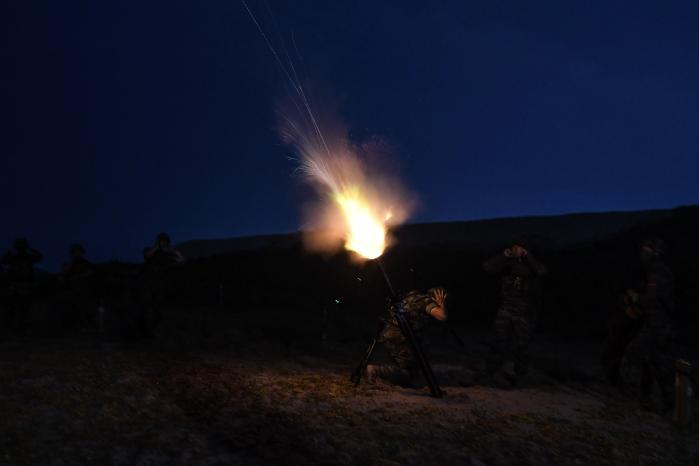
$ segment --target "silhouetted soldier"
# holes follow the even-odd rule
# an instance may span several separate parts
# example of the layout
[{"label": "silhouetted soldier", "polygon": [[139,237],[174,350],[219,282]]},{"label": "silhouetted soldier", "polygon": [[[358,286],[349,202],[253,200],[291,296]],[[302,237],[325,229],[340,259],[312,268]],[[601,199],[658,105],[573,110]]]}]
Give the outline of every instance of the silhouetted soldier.
[{"label": "silhouetted soldier", "polygon": [[673,404],[673,369],[672,346],[674,335],[673,317],[675,310],[675,290],[673,273],[666,263],[667,246],[663,240],[654,238],[645,240],[642,244],[640,254],[646,282],[641,290],[627,290],[628,301],[631,310],[643,319],[641,328],[629,347],[629,356],[641,366],[641,403],[649,407],[653,384],[657,382],[660,389],[664,410],[669,410]]},{"label": "silhouetted soldier", "polygon": [[14,243],[14,247],[0,259],[0,263],[6,267],[8,280],[8,307],[5,322],[6,326],[22,332],[26,330],[28,315],[31,309],[34,284],[34,265],[43,259],[42,254],[30,247],[28,241],[24,238],[17,238]]},{"label": "silhouetted soldier", "polygon": [[636,307],[630,306],[632,297],[627,291],[623,297],[621,304],[618,308],[615,308],[607,323],[607,339],[604,357],[604,362],[607,368],[607,378],[610,384],[614,386],[618,386],[622,385],[621,370],[623,361],[626,354],[629,343],[635,338],[643,323],[639,312]]},{"label": "silhouetted soldier", "polygon": [[157,235],[155,243],[152,247],[148,247],[144,249],[145,268],[150,272],[155,271],[161,271],[169,269],[172,266],[184,262],[184,257],[177,249],[172,246],[169,234],[165,233],[161,233]]},{"label": "silhouetted soldier", "polygon": [[529,358],[528,347],[535,328],[535,316],[540,298],[538,277],[547,273],[546,267],[534,258],[533,254],[528,251],[524,240],[516,239],[511,246],[484,263],[484,269],[490,273],[502,273],[501,290],[502,302],[495,319],[494,326],[499,369],[496,375],[505,377],[509,383],[516,384],[518,378],[528,373]]},{"label": "silhouetted soldier", "polygon": [[[387,324],[378,340],[386,349],[393,364],[389,365],[367,365],[367,379],[370,383],[380,379],[399,385],[410,386],[418,385],[421,378],[420,368],[407,341],[394,317],[388,315],[386,322]],[[432,319],[443,321],[447,320],[447,314],[445,303],[447,295],[443,288],[434,288],[425,293],[411,291],[402,298],[400,304],[406,312],[409,322],[418,340],[422,332]]]},{"label": "silhouetted soldier", "polygon": [[139,320],[139,325],[141,332],[144,336],[153,336],[154,333],[162,318],[162,306],[169,296],[171,290],[172,280],[170,273],[173,266],[184,262],[184,257],[177,249],[172,246],[170,236],[166,233],[159,233],[156,238],[154,246],[144,248],[144,269],[142,278],[144,289],[144,293]]},{"label": "silhouetted soldier", "polygon": [[69,250],[70,260],[64,263],[60,277],[65,292],[62,301],[64,324],[69,326],[77,325],[83,328],[88,327],[94,327],[94,321],[96,306],[91,288],[91,280],[94,274],[94,265],[87,259],[85,248],[80,244],[73,244]]}]

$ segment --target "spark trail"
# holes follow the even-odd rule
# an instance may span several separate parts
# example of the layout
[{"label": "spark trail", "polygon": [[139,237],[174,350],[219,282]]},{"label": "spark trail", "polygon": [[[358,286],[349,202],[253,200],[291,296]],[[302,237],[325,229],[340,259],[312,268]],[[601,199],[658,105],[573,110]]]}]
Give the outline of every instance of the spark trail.
[{"label": "spark trail", "polygon": [[317,191],[321,199],[307,211],[307,223],[312,229],[305,234],[306,245],[313,251],[334,251],[343,246],[362,259],[374,259],[380,257],[391,243],[389,228],[406,220],[413,204],[398,181],[393,177],[367,164],[367,160],[376,158],[377,152],[371,144],[358,145],[350,141],[346,127],[331,102],[326,100],[318,113],[311,106],[307,91],[298,76],[295,65],[282,41],[281,46],[287,59],[286,64],[245,0],[240,0],[255,25],[291,87],[292,91],[278,107],[279,131],[284,142],[295,148],[299,159],[299,171]]}]

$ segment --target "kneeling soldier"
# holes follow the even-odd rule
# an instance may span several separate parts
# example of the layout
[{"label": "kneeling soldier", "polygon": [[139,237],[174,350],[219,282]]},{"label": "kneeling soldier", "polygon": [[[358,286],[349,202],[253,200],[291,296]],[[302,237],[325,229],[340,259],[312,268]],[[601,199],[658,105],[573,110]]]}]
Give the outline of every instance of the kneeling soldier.
[{"label": "kneeling soldier", "polygon": [[[401,330],[395,316],[390,311],[378,341],[384,345],[392,362],[390,365],[367,365],[367,378],[369,382],[375,382],[378,378],[391,383],[406,386],[420,385],[420,367],[406,337]],[[419,340],[421,334],[432,318],[441,321],[447,321],[447,314],[445,303],[447,295],[445,290],[441,288],[433,288],[424,293],[417,291],[408,292],[399,302],[392,305],[401,307],[415,335]]]}]

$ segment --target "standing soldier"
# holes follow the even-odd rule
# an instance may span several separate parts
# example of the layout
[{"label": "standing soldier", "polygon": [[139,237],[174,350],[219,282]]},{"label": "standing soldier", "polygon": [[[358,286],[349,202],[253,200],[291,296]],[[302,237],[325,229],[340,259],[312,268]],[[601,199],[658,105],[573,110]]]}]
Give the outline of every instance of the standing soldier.
[{"label": "standing soldier", "polygon": [[64,325],[69,326],[76,325],[83,329],[95,327],[94,314],[96,306],[93,297],[90,281],[94,274],[94,265],[87,259],[85,248],[80,244],[73,244],[69,249],[70,260],[64,263],[60,277],[65,293],[62,300]]},{"label": "standing soldier", "polygon": [[150,271],[159,271],[168,269],[170,266],[184,262],[184,256],[172,245],[170,235],[164,232],[157,235],[155,243],[152,247],[144,249],[144,256],[146,268]]},{"label": "standing soldier", "polygon": [[[420,379],[420,367],[398,323],[393,316],[389,316],[378,341],[384,345],[392,362],[392,365],[367,365],[367,381],[372,382],[381,379],[394,384],[406,386],[417,386]],[[424,293],[413,291],[407,293],[401,300],[400,305],[405,312],[409,323],[418,339],[432,318],[441,321],[447,321],[447,313],[445,303],[447,295],[445,290],[441,288],[433,288]]]},{"label": "standing soldier", "polygon": [[629,343],[634,339],[641,327],[643,322],[637,309],[633,304],[633,295],[627,291],[623,296],[621,302],[621,306],[615,308],[607,323],[607,338],[606,347],[603,360],[607,369],[607,380],[612,386],[621,387],[624,381],[622,379],[622,366],[627,350]]},{"label": "standing soldier", "polygon": [[538,261],[528,249],[524,240],[518,239],[512,242],[511,246],[484,263],[484,268],[488,273],[503,273],[501,285],[502,302],[496,316],[494,325],[499,367],[497,377],[503,376],[509,384],[516,385],[518,377],[524,376],[528,371],[528,347],[535,325],[535,314],[540,300],[538,277],[547,273],[546,267]]},{"label": "standing soldier", "polygon": [[675,294],[673,273],[666,262],[667,248],[666,244],[662,239],[653,238],[643,241],[640,253],[645,279],[644,286],[639,290],[626,290],[629,312],[642,317],[642,326],[629,348],[631,358],[640,365],[641,373],[641,404],[649,408],[653,385],[656,381],[660,389],[664,411],[670,410],[673,405],[673,376],[672,341],[674,337],[674,327],[672,321],[675,310]]},{"label": "standing soldier", "polygon": [[42,254],[30,247],[28,241],[24,238],[19,238],[15,240],[13,248],[0,259],[0,263],[6,267],[9,285],[9,299],[7,313],[5,321],[6,326],[21,332],[26,330],[28,315],[31,309],[34,280],[34,264],[44,259]]},{"label": "standing soldier", "polygon": [[166,233],[159,233],[156,238],[154,246],[144,248],[144,268],[142,277],[143,293],[138,325],[142,334],[149,337],[153,335],[162,317],[162,306],[170,294],[172,278],[169,273],[173,266],[184,262],[184,257],[171,243],[170,236]]}]

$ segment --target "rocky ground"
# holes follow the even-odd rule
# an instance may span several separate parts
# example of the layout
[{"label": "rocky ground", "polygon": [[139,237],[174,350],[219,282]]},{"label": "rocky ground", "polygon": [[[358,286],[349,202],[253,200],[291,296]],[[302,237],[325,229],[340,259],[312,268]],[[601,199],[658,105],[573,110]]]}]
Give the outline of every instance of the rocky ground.
[{"label": "rocky ground", "polygon": [[549,341],[540,336],[533,375],[518,389],[500,389],[479,376],[478,336],[463,335],[468,347],[445,346],[432,355],[439,374],[467,365],[474,373],[471,386],[447,385],[445,399],[432,399],[426,390],[412,390],[379,384],[355,388],[348,383],[348,375],[364,348],[358,343],[307,344],[303,347],[243,337],[240,333],[233,345],[210,339],[193,342],[161,338],[148,342],[132,343],[92,335],[57,338],[6,338],[0,346],[0,465],[98,465],[373,464],[559,465],[564,464],[699,464],[699,431],[696,427],[680,430],[656,412],[640,409],[634,401],[606,387],[598,376],[596,343]]}]

